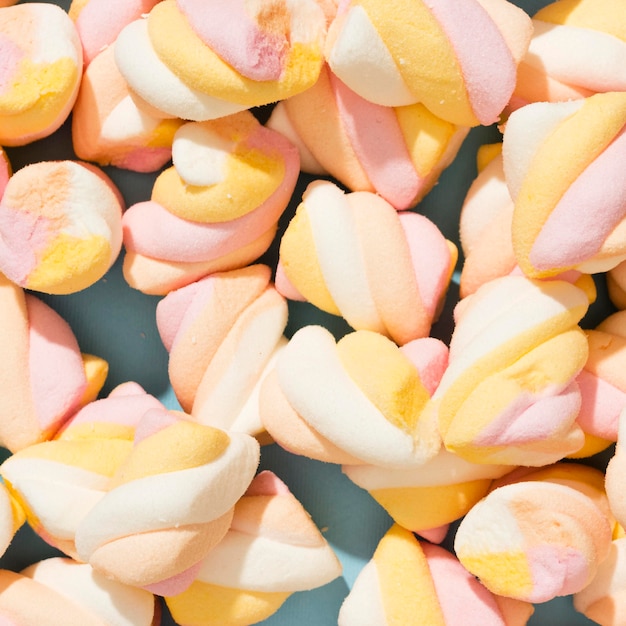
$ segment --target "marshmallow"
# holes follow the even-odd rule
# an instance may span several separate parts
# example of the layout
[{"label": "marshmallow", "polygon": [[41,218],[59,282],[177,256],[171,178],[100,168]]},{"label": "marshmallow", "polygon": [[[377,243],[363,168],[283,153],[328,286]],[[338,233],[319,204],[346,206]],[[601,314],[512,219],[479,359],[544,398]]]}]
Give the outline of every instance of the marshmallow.
[{"label": "marshmallow", "polygon": [[281,239],[279,264],[276,279],[276,288],[288,298],[306,300],[326,312],[342,316],[355,330],[369,330],[386,335],[401,345],[419,337],[428,336],[432,324],[437,317],[448,287],[457,257],[457,250],[430,220],[420,214],[409,212],[397,213],[393,207],[379,196],[370,192],[345,193],[331,182],[319,180],[309,184],[296,211]]},{"label": "marshmallow", "polygon": [[108,577],[133,586],[142,587],[160,595],[174,595],[181,592],[191,584],[204,557],[223,538],[231,524],[235,504],[249,486],[258,466],[260,449],[255,439],[245,434],[230,433],[195,423],[183,414],[154,408],[145,413],[137,427],[131,451],[106,483],[106,493],[89,507],[76,529],[75,542],[78,557]]},{"label": "marshmallow", "polygon": [[189,589],[179,595],[166,597],[166,602],[176,623],[181,625],[208,626],[222,624],[253,624],[265,619],[277,611],[286,599],[294,592],[309,590],[325,585],[341,574],[341,566],[336,556],[308,514],[282,481],[271,471],[263,471],[255,477],[246,492],[237,503],[229,531],[204,559],[197,577]]},{"label": "marshmallow", "polygon": [[[371,0],[352,0],[343,4],[329,30],[325,50],[326,59],[334,73],[354,91],[367,100],[387,106],[399,106],[421,102],[435,115],[450,122],[464,126],[488,125],[497,122],[515,87],[517,65],[527,49],[532,31],[531,18],[521,9],[504,0],[467,0],[452,2],[445,0],[411,2],[396,0],[390,3]],[[477,40],[471,33],[479,33],[481,37]]]},{"label": "marshmallow", "polygon": [[73,23],[64,10],[54,4],[30,2],[4,8],[0,13],[0,47],[3,59],[0,86],[0,146],[20,146],[50,135],[60,127],[69,115],[77,95],[81,77],[83,64],[81,43]]},{"label": "marshmallow", "polygon": [[158,176],[153,187],[151,200],[135,204],[126,211],[123,218],[125,256],[123,269],[126,280],[133,287],[149,294],[163,295],[212,273],[240,268],[254,261],[268,249],[275,236],[279,218],[287,207],[296,184],[299,171],[299,161],[296,148],[280,134],[264,127],[247,111],[237,115],[211,122],[185,124],[176,133],[173,145],[173,165]]},{"label": "marshmallow", "polygon": [[564,281],[534,281],[521,276],[507,276],[490,281],[458,304],[455,310],[456,324],[450,343],[449,365],[432,399],[436,407],[441,435],[446,448],[472,462],[538,466],[554,462],[583,447],[584,435],[576,421],[580,405],[580,393],[574,380],[586,362],[588,351],[587,338],[578,323],[587,310],[588,298],[582,290]]},{"label": "marshmallow", "polygon": [[72,116],[72,141],[74,150],[78,158],[95,162],[102,166],[111,165],[124,169],[141,172],[155,172],[171,160],[171,148],[175,132],[182,125],[182,120],[157,119],[138,108],[129,91],[127,84],[119,72],[114,57],[114,45],[110,45],[95,57],[85,70]]},{"label": "marshmallow", "polygon": [[[322,47],[326,29],[326,18],[322,9],[314,0],[305,0],[264,3],[246,3],[241,0],[224,5],[216,1],[208,3],[195,0],[163,0],[150,11],[144,25],[140,19],[128,25],[119,36],[118,64],[130,87],[152,106],[174,116],[200,121],[221,117],[242,109],[271,103],[303,91],[316,82],[323,60]],[[173,90],[169,93],[163,94],[164,83]]]},{"label": "marshmallow", "polygon": [[576,489],[560,484],[537,481],[525,481],[498,487],[472,508],[459,524],[453,548],[464,567],[494,593],[533,603],[546,602],[556,597],[572,594],[582,590],[591,582],[599,566],[608,555],[611,543],[611,526],[607,518],[591,499]]},{"label": "marshmallow", "polygon": [[358,626],[380,624],[427,624],[431,626],[454,626],[461,623],[488,626],[524,626],[535,609],[530,604],[497,597],[466,571],[453,554],[438,546],[419,541],[408,531],[394,524],[380,541],[372,558],[360,572],[350,592],[341,606],[338,622],[339,626]]},{"label": "marshmallow", "polygon": [[[267,124],[280,131],[287,124],[286,137],[298,136],[297,145],[304,145],[306,152],[314,157],[314,173],[324,172],[331,175],[352,191],[368,191],[378,193],[398,210],[410,208],[419,202],[434,186],[443,170],[452,162],[469,130],[439,119],[421,104],[393,108],[374,104],[362,98],[343,83],[325,66],[314,86],[303,93],[278,103]],[[301,157],[301,162],[307,164],[307,156]]]},{"label": "marshmallow", "polygon": [[76,531],[85,516],[107,491],[111,477],[130,453],[136,426],[144,413],[151,409],[163,408],[160,402],[135,383],[127,383],[115,388],[108,397],[89,404],[76,414],[54,440],[32,445],[15,453],[0,466],[0,474],[24,510],[30,525],[46,542],[73,558],[78,558],[75,543]]},{"label": "marshmallow", "polygon": [[441,442],[434,421],[424,410],[431,394],[422,382],[418,368],[395,344],[385,337],[371,331],[356,331],[345,336],[337,343],[329,331],[322,327],[313,325],[301,328],[294,334],[277,359],[275,373],[270,373],[262,384],[260,400],[261,418],[266,429],[276,442],[289,451],[322,461],[353,465],[367,464],[389,468],[407,468],[420,465],[437,454]]},{"label": "marshmallow", "polygon": [[25,166],[10,177],[0,204],[0,270],[12,281],[25,288],[52,294],[68,294],[84,289],[98,281],[114,263],[121,249],[122,241],[122,199],[112,181],[102,172],[93,166],[74,161],[45,161]]},{"label": "marshmallow", "polygon": [[507,121],[503,142],[504,169],[508,187],[514,202],[512,233],[515,256],[523,272],[532,278],[547,278],[572,268],[587,273],[606,271],[614,267],[626,258],[626,238],[624,234],[626,183],[620,164],[626,151],[626,93],[622,92],[599,93],[582,100],[552,103],[533,103],[513,112]]},{"label": "marshmallow", "polygon": [[256,436],[264,430],[259,413],[258,398],[261,381],[272,367],[279,353],[288,340],[283,335],[287,322],[287,304],[270,283],[271,274],[269,266],[254,265],[247,268],[214,274],[170,293],[157,304],[157,328],[169,354],[169,378],[181,407],[201,423]]}]

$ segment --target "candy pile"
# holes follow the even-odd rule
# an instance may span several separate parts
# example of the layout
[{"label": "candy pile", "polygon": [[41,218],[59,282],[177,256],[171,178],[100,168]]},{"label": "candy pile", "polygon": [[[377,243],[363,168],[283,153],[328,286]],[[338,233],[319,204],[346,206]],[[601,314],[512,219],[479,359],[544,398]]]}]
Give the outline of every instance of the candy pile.
[{"label": "candy pile", "polygon": [[[626,250],[626,12],[622,0],[453,0],[75,0],[64,3],[0,2],[0,243],[0,384],[0,445],[6,450],[0,471],[0,624],[243,626],[259,623],[355,626],[521,626],[534,623],[546,605],[571,612],[571,623],[626,624]],[[98,340],[110,315],[120,353]],[[133,334],[159,348],[154,359],[123,338]],[[451,186],[459,206],[433,206],[444,186]],[[135,334],[135,303],[150,315]],[[22,553],[26,540],[38,556]]]}]

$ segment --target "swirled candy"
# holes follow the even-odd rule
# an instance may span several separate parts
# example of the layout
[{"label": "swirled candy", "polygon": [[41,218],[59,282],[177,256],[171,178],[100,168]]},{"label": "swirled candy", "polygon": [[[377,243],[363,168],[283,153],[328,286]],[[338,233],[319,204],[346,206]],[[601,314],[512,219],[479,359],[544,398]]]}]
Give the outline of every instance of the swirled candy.
[{"label": "swirled candy", "polygon": [[321,7],[313,0],[294,2],[283,0],[259,3],[249,3],[239,0],[225,5],[218,0],[166,0],[155,5],[145,20],[136,20],[123,29],[117,40],[117,62],[131,89],[155,108],[174,116],[197,121],[213,119],[245,109],[277,101],[304,90],[316,82],[323,60],[323,41],[326,30],[326,17]]},{"label": "swirled candy", "polygon": [[308,154],[314,159],[313,174],[330,174],[352,191],[371,191],[379,194],[398,210],[410,208],[419,202],[435,185],[441,173],[454,159],[469,130],[434,116],[422,103],[393,108],[372,103],[359,96],[324,66],[316,84],[304,92],[278,103],[267,125],[282,132],[300,147],[302,170],[307,172]]},{"label": "swirled candy", "polygon": [[287,304],[270,282],[271,274],[270,267],[263,265],[254,265],[247,268],[214,274],[170,293],[157,306],[157,325],[164,344],[169,353],[169,376],[171,384],[183,409],[201,423],[259,436],[263,429],[258,407],[258,398],[261,381],[272,367],[278,355],[287,341],[283,334],[287,321]]},{"label": "swirled candy", "polygon": [[284,483],[273,472],[265,471],[257,475],[236,505],[231,527],[225,537],[209,553],[203,561],[197,577],[190,587],[181,594],[166,597],[166,603],[178,625],[217,626],[221,624],[253,624],[265,619],[277,611],[292,593],[318,588],[335,579],[341,572],[341,566],[333,551],[302,506]]},{"label": "swirled candy", "polygon": [[534,281],[522,276],[508,276],[490,281],[456,305],[456,324],[450,344],[449,364],[432,399],[436,407],[441,435],[446,448],[472,462],[536,466],[554,462],[583,447],[584,435],[576,421],[581,401],[575,378],[584,366],[588,353],[587,338],[578,323],[587,310],[588,300],[584,291],[565,281]]},{"label": "swirled candy", "polygon": [[299,160],[296,148],[280,134],[263,126],[247,111],[234,116],[209,122],[184,124],[175,134],[172,150],[174,164],[162,172],[155,181],[149,201],[139,202],[129,207],[123,218],[125,255],[123,269],[125,278],[132,287],[153,295],[163,295],[212,273],[244,267],[254,261],[268,249],[276,233],[279,219],[287,207],[298,178]]},{"label": "swirled candy", "polygon": [[431,325],[437,317],[450,281],[457,256],[457,249],[428,218],[413,212],[398,212],[380,196],[370,192],[345,193],[332,182],[319,180],[309,184],[296,211],[281,239],[279,264],[276,279],[276,288],[288,298],[304,300],[331,314],[340,315],[356,330],[369,330],[386,335],[400,345],[430,334]]},{"label": "swirled candy", "polygon": [[[437,454],[441,443],[434,419],[424,411],[430,397],[429,389],[422,380],[420,371],[406,354],[386,337],[371,331],[354,331],[336,342],[331,332],[320,326],[306,326],[296,332],[278,357],[275,370],[266,377],[261,388],[260,407],[263,424],[275,441],[292,452],[327,462],[354,465],[368,464],[390,468],[404,468],[420,465]],[[442,361],[432,360],[433,365],[439,366]]]},{"label": "swirled candy", "polygon": [[112,475],[106,486],[106,493],[88,509],[76,528],[75,543],[79,559],[92,565],[97,571],[126,584],[145,588],[155,593],[166,590],[170,593],[181,592],[191,584],[204,557],[225,535],[231,524],[235,504],[249,486],[259,464],[259,446],[255,439],[245,434],[230,433],[193,422],[184,415],[162,409],[152,409],[145,413],[135,432],[132,450]]},{"label": "swirled candy", "polygon": [[610,270],[626,258],[626,242],[624,220],[626,216],[626,183],[621,166],[626,150],[626,92],[608,92],[595,94],[585,99],[565,102],[536,102],[511,113],[505,128],[503,143],[504,170],[508,187],[514,202],[512,229],[513,247],[518,264],[526,275],[535,278],[551,277],[570,269],[593,273]]},{"label": "swirled candy", "polygon": [[[326,58],[332,70],[354,91],[367,100],[389,106],[397,106],[421,102],[440,118],[465,126],[488,125],[496,121],[509,100],[515,86],[517,65],[527,49],[532,31],[531,18],[514,4],[504,1],[464,0],[460,2],[395,0],[391,3],[374,0],[353,0],[343,4],[330,28],[326,42]],[[479,40],[470,34],[481,32]]]}]

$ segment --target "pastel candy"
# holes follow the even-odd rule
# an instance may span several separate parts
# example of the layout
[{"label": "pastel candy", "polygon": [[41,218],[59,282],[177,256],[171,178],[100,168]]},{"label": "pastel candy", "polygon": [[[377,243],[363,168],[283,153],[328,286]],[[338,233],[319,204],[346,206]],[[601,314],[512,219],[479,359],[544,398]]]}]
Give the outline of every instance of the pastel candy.
[{"label": "pastel candy", "polygon": [[287,322],[287,303],[272,286],[270,268],[264,265],[255,265],[223,273],[216,273],[168,294],[157,306],[157,327],[169,355],[169,378],[180,405],[199,422],[228,430],[257,435],[263,431],[258,405],[258,395],[261,382],[274,363],[287,340],[283,335]]},{"label": "pastel candy", "polygon": [[284,483],[271,471],[263,471],[254,478],[246,492],[236,504],[232,524],[225,537],[204,559],[197,577],[191,586],[182,594],[166,597],[166,603],[178,625],[208,626],[222,624],[253,624],[265,619],[277,611],[291,593],[322,587],[341,574],[341,566],[336,556],[306,511]]},{"label": "pastel candy", "polygon": [[389,514],[397,524],[420,535],[432,542],[439,543],[444,537],[450,524],[467,513],[474,504],[487,494],[493,480],[510,471],[510,466],[471,463],[443,449],[436,456],[417,467],[393,469],[369,465],[343,465],[343,472],[355,483],[367,491]]},{"label": "pastel candy", "polygon": [[461,522],[455,536],[454,549],[464,567],[494,593],[530,602],[542,602],[581,591],[591,582],[599,566],[608,555],[611,543],[611,527],[608,519],[590,498],[570,487],[549,482],[531,481],[506,485],[494,490],[471,509]]},{"label": "pastel candy", "polygon": [[77,95],[82,72],[82,47],[73,23],[64,10],[54,4],[30,2],[4,8],[0,13],[0,48],[3,60],[0,82],[0,146],[19,146],[50,135],[60,127],[69,115]]},{"label": "pastel candy", "polygon": [[106,576],[127,584],[145,588],[160,595],[180,593],[192,583],[205,556],[225,535],[231,523],[234,506],[250,484],[259,463],[259,446],[255,439],[245,434],[230,433],[195,423],[182,414],[153,408],[144,414],[136,431],[132,450],[108,481],[106,494],[91,506],[76,529],[75,542],[79,559],[90,564]]},{"label": "pastel candy", "polygon": [[575,609],[594,622],[603,626],[617,626],[626,620],[626,598],[624,584],[626,573],[626,538],[622,537],[612,541],[607,558],[599,565],[597,573],[591,582],[583,589],[573,595],[573,604]]},{"label": "pastel candy", "polygon": [[552,103],[532,103],[512,113],[506,125],[503,144],[504,168],[508,187],[515,204],[512,227],[513,246],[518,263],[525,274],[534,278],[554,276],[569,269],[592,273],[610,270],[626,258],[626,240],[623,235],[626,206],[624,202],[626,183],[619,164],[626,149],[626,93],[622,92],[599,93],[582,100]]},{"label": "pastel candy", "polygon": [[0,274],[0,315],[3,331],[0,335],[0,348],[3,358],[0,368],[0,382],[2,386],[0,405],[0,444],[13,452],[33,444],[51,438],[67,419],[80,408],[88,386],[83,360],[75,335],[65,320],[41,300],[27,293]]},{"label": "pastel candy", "polygon": [[[271,103],[302,91],[314,84],[319,74],[323,58],[322,49],[326,19],[321,7],[312,0],[295,3],[273,2],[269,7],[262,4],[247,4],[240,0],[226,6],[217,1],[208,3],[195,0],[164,0],[151,9],[144,26],[138,22],[132,23],[120,35],[123,41],[118,60],[119,67],[132,89],[153,106],[173,115],[198,121],[217,118],[241,109]],[[160,95],[162,85],[152,77],[145,79],[145,67],[152,67],[161,75],[169,74],[170,82],[177,85],[176,94],[171,100]],[[126,53],[138,40],[142,39],[136,54],[129,58]],[[185,109],[186,100],[189,104],[189,114]]]},{"label": "pastel candy", "polygon": [[15,453],[0,466],[0,474],[12,493],[24,510],[29,524],[45,541],[73,558],[78,558],[75,543],[76,530],[88,512],[105,494],[112,476],[130,453],[136,426],[146,410],[162,408],[161,403],[133,382],[115,388],[108,397],[91,403],[76,413],[56,439],[27,447]]},{"label": "pastel candy", "polygon": [[96,56],[85,70],[76,102],[72,114],[72,144],[78,159],[95,162],[102,166],[111,165],[136,172],[155,172],[171,160],[171,148],[175,132],[182,125],[182,120],[158,119],[146,113],[137,106],[122,75],[118,71],[114,56],[114,44],[111,44]]},{"label": "pastel candy", "polygon": [[529,604],[496,597],[473,576],[466,571],[453,554],[438,546],[419,541],[408,531],[394,524],[380,540],[372,558],[360,572],[350,592],[341,606],[338,622],[339,626],[359,626],[365,624],[402,624],[409,626],[424,624],[431,626],[451,626],[462,623],[489,626],[524,626],[535,609]]},{"label": "pastel candy", "polygon": [[[459,238],[464,257],[460,279],[460,297],[462,298],[474,292],[483,284],[493,279],[513,273],[517,265],[511,238],[511,226],[513,214],[513,203],[505,180],[501,150],[501,144],[492,144],[479,147],[478,159],[483,154],[482,165],[470,186],[462,204],[459,225]],[[488,157],[487,150],[491,153]]]},{"label": "pastel candy", "polygon": [[[415,467],[397,469],[371,465],[343,465],[342,470],[354,483],[366,490],[389,514],[397,524],[419,534],[430,541],[437,543],[444,539],[450,523],[460,518],[480,499],[486,494],[493,480],[510,471],[510,467],[498,465],[472,464],[442,448],[434,457]],[[448,364],[448,348],[442,341],[432,338],[422,338],[411,342],[400,349],[403,354],[408,357],[419,372],[420,379],[429,394],[433,395]]]},{"label": "pastel candy", "polygon": [[622,15],[622,6],[619,0],[560,0],[546,5],[533,16],[533,33],[528,50],[518,68],[518,78],[513,98],[517,105],[540,101],[562,101],[587,97],[597,92],[622,91],[626,90],[626,27]]},{"label": "pastel candy", "polygon": [[65,294],[77,292],[93,284],[105,274],[117,258],[122,246],[122,199],[112,181],[94,166],[68,160],[62,161],[44,161],[25,166],[10,177],[0,204],[0,270],[12,281],[25,288],[52,294]]},{"label": "pastel candy", "polygon": [[276,442],[290,451],[322,461],[353,465],[367,464],[389,468],[406,468],[419,465],[436,455],[441,444],[434,420],[423,412],[431,394],[422,381],[417,367],[393,342],[381,335],[368,331],[356,331],[345,336],[337,344],[329,331],[320,326],[306,326],[296,331],[277,359],[275,373],[270,373],[262,384],[260,400],[261,418],[266,429]]},{"label": "pastel candy", "polygon": [[331,182],[319,180],[309,184],[296,211],[281,239],[276,286],[287,298],[307,300],[324,311],[341,316],[356,330],[369,330],[386,335],[401,345],[419,337],[428,336],[446,292],[457,257],[456,247],[446,239],[432,222],[420,214],[409,212],[398,214],[392,206],[379,196],[370,192],[345,193]]},{"label": "pastel candy", "polygon": [[378,193],[398,210],[410,208],[419,202],[434,186],[443,170],[451,163],[466,136],[469,129],[439,119],[421,104],[392,108],[372,103],[357,95],[324,66],[317,83],[305,92],[278,103],[267,125],[282,130],[279,118],[288,126],[287,137],[296,135],[321,168],[353,191],[368,191]]},{"label": "pastel candy", "polygon": [[626,380],[622,380],[623,361],[626,356],[626,334],[625,317],[621,311],[611,315],[594,328],[586,331],[589,345],[589,356],[583,369],[578,376],[577,380],[581,393],[582,402],[578,422],[586,434],[604,441],[604,447],[617,440],[619,416],[626,403]]},{"label": "pastel candy", "polygon": [[[501,143],[481,145],[477,153],[477,160],[479,164],[479,173],[470,186],[461,208],[459,227],[460,242],[464,257],[460,279],[460,298],[475,292],[482,284],[499,277],[513,274],[518,275],[522,273],[515,256],[512,239],[512,225],[514,206],[505,178]],[[596,287],[591,277],[576,270],[569,270],[555,276],[555,278],[573,283],[586,292],[591,303],[596,299]]]},{"label": "pastel candy", "polygon": [[592,500],[609,521],[612,531],[613,537],[617,537],[622,532],[611,510],[605,487],[605,476],[603,471],[594,467],[578,462],[568,462],[560,462],[536,468],[526,467],[519,467],[492,482],[491,491],[505,485],[521,482],[538,481],[562,485],[575,489]]},{"label": "pastel candy", "polygon": [[185,124],[176,133],[173,145],[173,166],[162,172],[155,181],[150,201],[136,203],[125,212],[123,220],[125,255],[123,270],[126,280],[132,287],[153,295],[163,295],[212,273],[231,270],[250,264],[268,249],[276,233],[278,221],[290,201],[299,174],[299,160],[296,148],[280,134],[264,127],[247,111],[237,115],[211,122]]},{"label": "pastel candy", "polygon": [[122,29],[128,24],[150,11],[159,0],[72,0],[68,12],[69,17],[73,20],[82,45],[84,63],[87,67],[104,49],[113,44]]},{"label": "pastel candy", "polygon": [[[530,17],[515,5],[505,1],[465,0],[461,2],[438,0],[433,2],[396,0],[390,3],[373,0],[353,0],[343,4],[329,30],[325,52],[328,63],[337,76],[353,90],[367,100],[387,106],[398,106],[421,102],[435,115],[452,123],[466,126],[489,125],[496,121],[509,100],[515,85],[517,64],[527,49],[532,30]],[[481,32],[480,41],[470,34]]]},{"label": "pastel candy", "polygon": [[59,557],[53,557],[33,564],[19,573],[6,570],[0,570],[0,621],[8,626],[54,626],[62,615],[63,623],[72,626],[153,626],[159,623],[160,613],[153,595],[146,591],[129,587],[108,579],[94,571],[90,566]]},{"label": "pastel candy", "polygon": [[490,281],[456,305],[456,324],[450,344],[449,365],[432,399],[436,407],[441,435],[446,448],[472,462],[538,466],[554,462],[583,447],[584,435],[576,421],[580,405],[580,394],[575,379],[587,360],[588,348],[586,336],[578,325],[588,306],[587,296],[582,290],[564,281],[534,281],[521,276],[507,276]]}]

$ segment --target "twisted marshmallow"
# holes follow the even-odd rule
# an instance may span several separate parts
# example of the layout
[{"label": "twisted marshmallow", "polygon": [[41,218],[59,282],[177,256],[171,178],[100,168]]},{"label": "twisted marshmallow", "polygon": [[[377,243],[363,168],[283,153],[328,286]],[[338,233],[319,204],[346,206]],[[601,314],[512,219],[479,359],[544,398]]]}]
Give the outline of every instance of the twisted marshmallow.
[{"label": "twisted marshmallow", "polygon": [[180,405],[199,422],[228,430],[257,435],[263,431],[258,406],[258,398],[260,383],[274,363],[278,354],[287,341],[283,334],[287,321],[287,304],[270,283],[271,273],[269,266],[254,265],[238,270],[214,274],[170,293],[157,304],[157,326],[169,355],[169,378]]},{"label": "twisted marshmallow", "polygon": [[[527,49],[532,31],[531,18],[514,4],[504,1],[465,0],[452,3],[446,0],[378,2],[374,0],[352,0],[343,4],[330,28],[326,42],[326,59],[336,75],[354,91],[367,100],[387,106],[398,106],[421,102],[436,116],[462,126],[488,125],[496,122],[511,96],[515,85],[517,65]],[[470,34],[481,32],[480,42]]]},{"label": "twisted marshmallow", "polygon": [[[345,336],[337,343],[328,330],[319,326],[306,326],[297,331],[278,357],[275,372],[268,375],[261,388],[260,407],[263,424],[275,441],[288,450],[322,461],[353,465],[368,464],[390,468],[406,468],[422,464],[438,452],[441,443],[433,419],[423,412],[430,397],[428,388],[421,380],[420,371],[404,352],[384,336],[368,331],[356,331]],[[430,363],[440,366],[435,357]]]},{"label": "twisted marshmallow", "polygon": [[[284,133],[298,145],[303,145],[306,154],[310,154],[314,159],[313,174],[328,173],[353,191],[368,191],[378,193],[398,210],[410,208],[419,202],[434,186],[443,170],[452,162],[468,132],[468,128],[457,126],[436,117],[421,104],[392,108],[374,104],[360,97],[337,78],[325,65],[315,85],[303,93],[280,102],[273,111],[268,125]],[[307,156],[301,157],[302,169],[306,171]]]},{"label": "twisted marshmallow", "polygon": [[155,182],[150,201],[137,203],[129,208],[123,218],[125,255],[124,276],[130,285],[146,293],[161,295],[195,281],[211,273],[239,268],[251,263],[267,250],[275,235],[279,218],[288,205],[298,177],[299,160],[296,148],[280,134],[264,127],[247,111],[237,115],[211,122],[185,124],[176,133],[173,145],[173,166],[160,174]]},{"label": "twisted marshmallow", "polygon": [[440,432],[447,449],[472,462],[535,466],[551,463],[581,448],[584,441],[583,432],[575,421],[580,407],[580,393],[574,379],[585,364],[588,352],[587,338],[577,324],[587,310],[588,298],[582,290],[564,281],[533,281],[521,276],[507,276],[488,282],[472,295],[462,300],[455,311],[456,323],[450,345],[449,365],[432,399],[438,414]]},{"label": "twisted marshmallow", "polygon": [[85,70],[76,102],[72,112],[72,145],[78,158],[95,162],[102,166],[111,165],[124,169],[141,172],[153,172],[165,165],[171,158],[171,148],[175,131],[182,125],[182,120],[158,119],[146,113],[137,107],[125,81],[119,72],[114,57],[114,45],[112,44],[97,55]]},{"label": "twisted marshmallow", "polygon": [[117,64],[132,90],[155,108],[173,116],[198,121],[218,118],[245,109],[274,102],[303,91],[314,84],[317,79],[323,59],[322,45],[326,29],[326,19],[322,8],[313,0],[277,0],[249,3],[239,0],[225,5],[217,0],[208,2],[195,0],[163,0],[151,10],[146,20],[137,20],[125,27],[117,39]]},{"label": "twisted marshmallow", "polygon": [[389,203],[371,192],[355,192],[346,194],[330,181],[315,181],[308,186],[297,210],[281,239],[279,264],[276,280],[277,289],[287,297],[294,299],[305,299],[326,312],[342,316],[355,329],[371,330],[388,336],[401,345],[419,337],[428,336],[432,324],[438,315],[457,257],[456,247],[446,239],[435,225],[422,215],[406,212],[398,214]]},{"label": "twisted marshmallow", "polygon": [[131,452],[135,429],[140,419],[146,411],[162,407],[161,403],[135,383],[126,383],[115,388],[108,397],[88,404],[71,419],[56,439],[27,447],[15,453],[0,466],[0,474],[12,493],[23,508],[30,526],[48,543],[74,558],[78,558],[75,543],[76,531],[86,514],[104,495],[115,472]]},{"label": "twisted marshmallow", "polygon": [[166,597],[166,602],[176,622],[181,625],[207,626],[223,624],[253,624],[265,619],[277,611],[286,599],[294,592],[314,589],[330,582],[341,574],[341,566],[336,556],[308,514],[282,481],[273,472],[263,471],[255,477],[243,497],[237,502],[231,526],[225,537],[204,559],[197,577],[191,586],[182,594]]},{"label": "twisted marshmallow", "polygon": [[341,606],[338,622],[339,626],[359,626],[363,624],[400,625],[409,626],[423,624],[431,626],[451,626],[462,623],[489,626],[524,626],[534,609],[529,604],[495,596],[461,566],[453,554],[438,546],[419,541],[408,531],[394,524],[380,541],[372,558],[360,572],[350,592]]},{"label": "twisted marshmallow", "polygon": [[518,263],[525,274],[533,278],[554,276],[569,269],[590,273],[609,270],[626,258],[626,239],[623,234],[626,211],[626,181],[620,165],[626,153],[626,93],[622,92],[599,93],[582,100],[553,103],[532,103],[512,113],[506,125],[503,143],[504,169],[508,187],[515,204],[512,225],[513,246]]},{"label": "twisted marshmallow", "polygon": [[194,423],[184,415],[153,408],[145,413],[136,431],[132,451],[107,482],[107,492],[90,507],[76,529],[75,544],[79,559],[90,564],[108,577],[133,586],[143,587],[159,595],[180,593],[191,584],[204,557],[225,535],[231,523],[234,505],[250,484],[259,463],[259,446],[255,439],[245,434],[230,433]]}]

